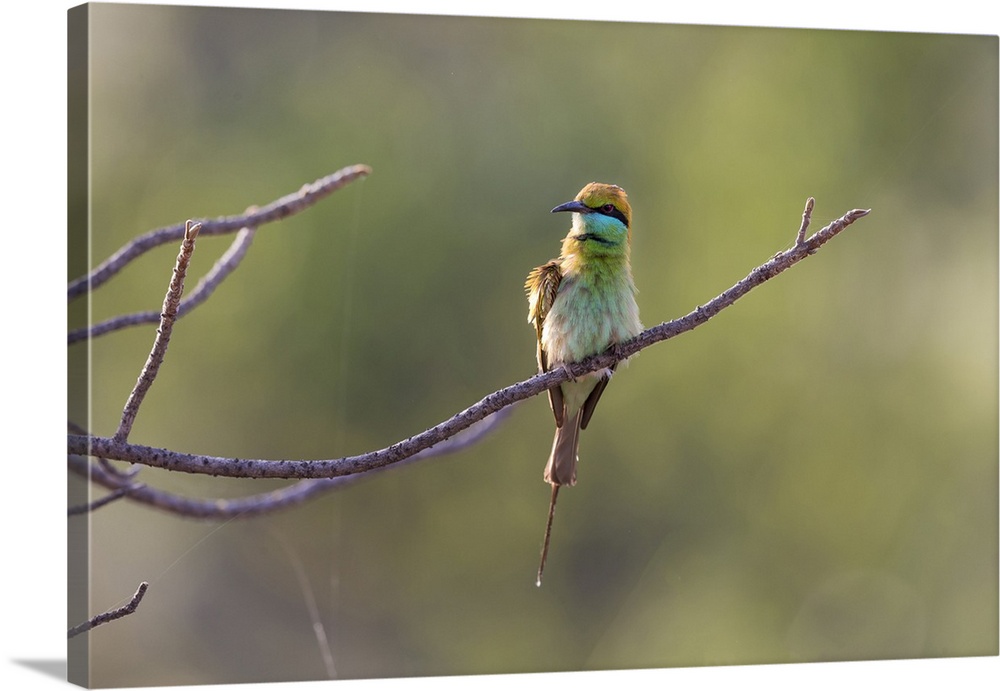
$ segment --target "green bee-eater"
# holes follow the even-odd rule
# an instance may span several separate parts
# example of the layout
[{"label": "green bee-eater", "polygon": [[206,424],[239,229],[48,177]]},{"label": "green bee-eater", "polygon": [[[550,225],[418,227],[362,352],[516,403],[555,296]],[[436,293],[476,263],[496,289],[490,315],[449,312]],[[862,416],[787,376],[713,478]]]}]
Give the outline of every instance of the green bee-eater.
[{"label": "green bee-eater", "polygon": [[[601,352],[642,332],[635,296],[636,290],[630,268],[631,208],[624,190],[615,185],[594,182],[585,186],[573,201],[556,206],[551,212],[572,212],[572,226],[563,241],[560,257],[530,271],[525,286],[529,304],[528,321],[534,325],[537,333],[537,361],[541,372],[564,366]],[[569,381],[549,390],[549,401],[557,426],[551,453],[543,477],[552,487],[547,524],[536,584],[540,585],[546,559],[556,499],[560,485],[575,485],[579,432],[587,427],[596,406],[612,375],[613,367]]]}]

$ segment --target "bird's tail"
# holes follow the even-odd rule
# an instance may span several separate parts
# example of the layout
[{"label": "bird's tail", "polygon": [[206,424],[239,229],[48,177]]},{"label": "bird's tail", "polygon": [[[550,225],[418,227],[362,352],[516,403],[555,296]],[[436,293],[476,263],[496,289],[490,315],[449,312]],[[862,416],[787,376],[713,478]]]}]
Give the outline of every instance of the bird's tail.
[{"label": "bird's tail", "polygon": [[551,497],[536,585],[540,586],[547,556],[556,501],[560,485],[575,485],[578,448],[582,417],[582,409],[570,420],[565,420],[562,426],[557,427],[552,449],[544,474],[544,480],[552,485]]},{"label": "bird's tail", "polygon": [[539,566],[536,581],[536,586],[540,587],[547,557],[556,501],[560,485],[553,483],[547,520]]},{"label": "bird's tail", "polygon": [[544,480],[554,485],[574,485],[576,481],[576,469],[578,458],[579,435],[581,427],[582,409],[571,419],[565,419],[563,426],[557,427],[550,456],[544,471]]}]

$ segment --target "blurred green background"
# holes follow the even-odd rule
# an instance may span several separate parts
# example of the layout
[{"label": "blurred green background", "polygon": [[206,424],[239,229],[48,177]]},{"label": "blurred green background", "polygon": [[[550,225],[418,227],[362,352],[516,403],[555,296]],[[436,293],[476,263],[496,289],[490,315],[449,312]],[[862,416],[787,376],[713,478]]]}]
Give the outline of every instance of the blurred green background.
[{"label": "blurred green background", "polygon": [[[854,207],[873,212],[820,252],[689,334],[645,350],[617,375],[582,441],[579,485],[561,494],[544,586],[533,585],[549,492],[541,477],[554,426],[543,396],[522,403],[500,429],[470,450],[385,473],[286,512],[220,524],[183,519],[122,500],[92,515],[92,613],[108,609],[148,579],[151,588],[138,613],[90,634],[92,684],[114,686],[318,679],[326,674],[290,552],[302,563],[326,628],[339,677],[354,678],[997,654],[998,610],[997,37],[113,5],[90,6],[92,257],[98,263],[137,233],[193,217],[217,217],[265,204],[347,164],[368,163],[375,173],[298,216],[261,228],[247,259],[206,304],[177,323],[164,366],[137,419],[131,441],[185,451],[257,458],[327,458],[387,447],[534,373],[534,342],[521,285],[528,270],[556,255],[569,219],[547,213],[593,179],[625,186],[635,209],[633,263],[644,324],[670,320],[707,301],[793,241],[806,197],[816,197],[813,231]],[[93,342],[92,430],[109,436],[149,349],[156,327],[141,327]],[[92,297],[92,319],[160,307],[177,246],[150,251]],[[144,482],[199,497],[242,496],[280,485],[143,470]],[[232,236],[199,239],[189,287],[227,247]]]}]

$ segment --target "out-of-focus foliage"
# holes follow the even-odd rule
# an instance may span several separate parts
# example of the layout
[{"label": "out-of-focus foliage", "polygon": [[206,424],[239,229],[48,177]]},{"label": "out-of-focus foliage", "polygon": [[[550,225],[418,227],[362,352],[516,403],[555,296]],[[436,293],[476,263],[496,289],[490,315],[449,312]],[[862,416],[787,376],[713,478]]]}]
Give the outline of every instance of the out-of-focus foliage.
[{"label": "out-of-focus foliage", "polygon": [[[208,302],[177,324],[165,364],[138,417],[131,440],[188,451],[265,458],[328,458],[382,447],[437,423],[488,393],[533,374],[535,354],[521,285],[529,269],[556,255],[568,219],[547,213],[592,179],[622,184],[635,207],[634,270],[645,324],[669,320],[712,298],[794,239],[806,197],[815,196],[814,230],[854,206],[874,211],[818,254],[690,334],[645,351],[616,376],[582,442],[579,485],[562,493],[544,587],[533,585],[549,490],[541,478],[554,424],[543,397],[526,401],[500,430],[470,451],[386,473],[296,510],[216,527],[118,501],[93,516],[91,610],[98,612],[151,581],[140,612],[90,636],[95,686],[321,679],[325,671],[286,545],[298,555],[311,583],[343,678],[991,654],[997,653],[997,38],[983,37],[193,8],[91,5],[92,253],[98,262],[139,232],[191,218],[233,214],[277,198],[346,164],[369,163],[375,173],[302,214],[261,230],[246,261]],[[101,338],[93,344],[93,431],[110,435],[156,331],[148,327]],[[93,295],[93,319],[160,305],[177,248],[172,245],[150,253]],[[197,496],[237,496],[277,485],[145,471],[145,481]],[[189,285],[222,253],[230,238],[200,238]]]}]

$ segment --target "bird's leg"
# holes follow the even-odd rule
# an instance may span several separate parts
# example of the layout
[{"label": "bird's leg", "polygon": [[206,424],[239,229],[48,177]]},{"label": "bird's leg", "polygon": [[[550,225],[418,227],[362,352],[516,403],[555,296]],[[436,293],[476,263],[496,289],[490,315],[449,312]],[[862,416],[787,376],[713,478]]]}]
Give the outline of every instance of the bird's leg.
[{"label": "bird's leg", "polygon": [[597,371],[597,374],[601,377],[609,379],[611,378],[619,362],[623,361],[627,358],[621,345],[619,342],[613,342],[603,353],[613,356],[616,360],[616,362],[610,366]]},{"label": "bird's leg", "polygon": [[577,382],[576,377],[572,373],[567,363],[561,363],[559,366],[567,375],[570,381]]}]

